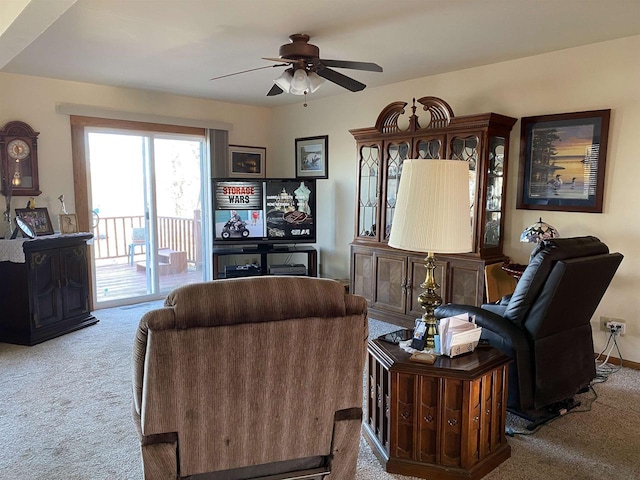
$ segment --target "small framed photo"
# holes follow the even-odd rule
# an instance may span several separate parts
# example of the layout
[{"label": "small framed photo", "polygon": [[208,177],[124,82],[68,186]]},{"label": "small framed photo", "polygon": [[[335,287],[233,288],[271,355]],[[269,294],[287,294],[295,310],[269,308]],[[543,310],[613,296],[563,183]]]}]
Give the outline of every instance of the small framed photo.
[{"label": "small framed photo", "polygon": [[229,145],[229,177],[240,178],[266,178],[266,172],[265,165],[266,159],[266,148],[262,147],[241,146],[237,145]]},{"label": "small framed photo", "polygon": [[75,214],[60,214],[59,217],[60,233],[65,234],[78,233],[78,229],[77,218]]},{"label": "small framed photo", "polygon": [[299,138],[295,140],[295,144],[296,152],[295,156],[296,170],[296,178],[328,179],[328,135],[315,137]]},{"label": "small framed photo", "polygon": [[20,209],[14,209],[17,216],[31,227],[37,236],[49,235],[54,233],[53,229],[47,208],[36,208],[32,209],[28,208],[24,208]]},{"label": "small framed photo", "polygon": [[599,110],[521,118],[521,129],[520,156],[517,205],[517,209],[546,210],[597,213],[602,213],[605,179],[605,171],[610,110]]}]

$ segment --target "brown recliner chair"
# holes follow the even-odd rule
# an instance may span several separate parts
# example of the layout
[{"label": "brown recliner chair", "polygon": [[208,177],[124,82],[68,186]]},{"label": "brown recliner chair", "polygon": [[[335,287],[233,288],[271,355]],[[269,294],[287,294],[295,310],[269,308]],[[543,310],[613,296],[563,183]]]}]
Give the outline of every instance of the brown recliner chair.
[{"label": "brown recliner chair", "polygon": [[482,338],[514,360],[509,369],[508,410],[532,421],[531,429],[570,408],[577,405],[573,400],[574,395],[588,387],[596,374],[592,333],[590,321],[623,258],[621,253],[610,253],[608,247],[595,236],[561,238],[543,241],[533,251],[529,263],[512,294],[498,304],[486,304],[479,308],[473,306],[450,304],[441,306],[434,311],[437,319],[467,312],[476,316],[476,323],[482,327]]},{"label": "brown recliner chair", "polygon": [[368,333],[366,302],[362,297],[345,294],[343,285],[333,280],[304,277],[267,276],[214,281],[176,288],[165,300],[165,307],[145,313],[136,332],[134,351],[134,418],[140,437],[145,480],[204,479],[300,478],[304,472],[317,475],[303,478],[354,479],[358,452],[362,411],[362,376]]}]

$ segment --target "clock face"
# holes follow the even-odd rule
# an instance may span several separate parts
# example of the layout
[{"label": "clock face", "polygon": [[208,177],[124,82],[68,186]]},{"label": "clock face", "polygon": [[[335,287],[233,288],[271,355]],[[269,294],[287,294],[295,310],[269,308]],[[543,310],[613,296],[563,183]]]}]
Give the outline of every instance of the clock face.
[{"label": "clock face", "polygon": [[30,152],[30,147],[24,140],[16,139],[9,142],[7,146],[7,149],[9,157],[16,160],[21,160],[27,157]]}]

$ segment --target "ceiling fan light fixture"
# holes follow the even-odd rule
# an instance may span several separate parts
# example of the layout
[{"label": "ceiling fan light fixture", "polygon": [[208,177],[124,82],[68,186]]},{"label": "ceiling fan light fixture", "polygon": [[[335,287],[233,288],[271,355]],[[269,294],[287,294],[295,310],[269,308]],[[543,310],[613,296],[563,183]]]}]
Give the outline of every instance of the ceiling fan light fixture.
[{"label": "ceiling fan light fixture", "polygon": [[274,83],[279,87],[285,92],[289,92],[290,90],[293,77],[291,73],[291,69],[286,69],[278,78],[274,79]]},{"label": "ceiling fan light fixture", "polygon": [[289,93],[296,95],[304,95],[310,91],[310,83],[308,78],[307,73],[304,69],[296,69],[293,74],[289,91]]},{"label": "ceiling fan light fixture", "polygon": [[324,81],[324,79],[312,71],[308,73],[303,69],[298,69],[294,70],[290,68],[284,71],[278,78],[274,79],[274,83],[285,92],[295,95],[303,95],[314,92],[321,86]]},{"label": "ceiling fan light fixture", "polygon": [[325,82],[325,79],[319,76],[317,73],[313,72],[309,72],[308,75],[309,84],[310,88],[310,93],[312,93],[316,92],[321,85]]}]

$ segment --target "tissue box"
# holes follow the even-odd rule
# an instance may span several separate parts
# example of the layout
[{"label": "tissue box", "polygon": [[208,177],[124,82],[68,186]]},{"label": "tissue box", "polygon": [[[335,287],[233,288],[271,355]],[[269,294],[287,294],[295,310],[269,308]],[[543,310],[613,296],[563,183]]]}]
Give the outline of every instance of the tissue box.
[{"label": "tissue box", "polygon": [[472,352],[474,351],[478,344],[478,341],[469,343],[452,346],[450,352],[448,356],[452,358],[459,355]]}]

